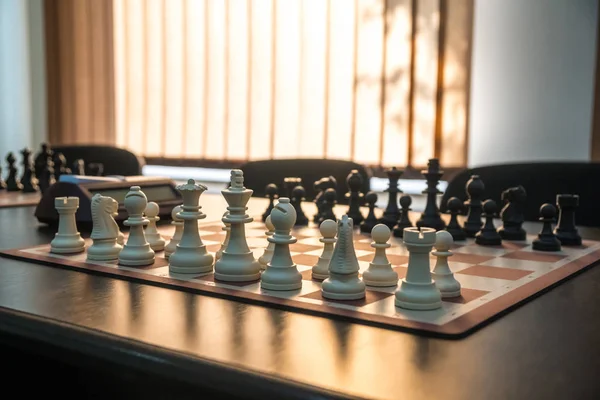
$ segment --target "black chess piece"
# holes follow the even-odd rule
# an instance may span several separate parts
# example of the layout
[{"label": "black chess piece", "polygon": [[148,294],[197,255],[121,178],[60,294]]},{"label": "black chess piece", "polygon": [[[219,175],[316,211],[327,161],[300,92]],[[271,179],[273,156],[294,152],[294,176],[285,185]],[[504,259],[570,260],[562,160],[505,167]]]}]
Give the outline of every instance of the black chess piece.
[{"label": "black chess piece", "polygon": [[40,152],[36,154],[34,162],[34,168],[35,176],[39,179],[47,165],[48,160],[52,161],[53,154],[53,150],[51,149],[50,145],[46,143],[42,143]]},{"label": "black chess piece", "polygon": [[479,232],[475,236],[475,243],[480,245],[491,246],[497,246],[502,244],[502,239],[497,231],[493,220],[496,215],[497,210],[497,206],[495,201],[489,199],[484,201],[482,206],[485,219],[485,223]]},{"label": "black chess piece", "polygon": [[41,169],[41,174],[38,178],[38,184],[40,192],[44,194],[50,186],[51,186],[56,182],[54,174],[54,164],[52,159],[46,159],[46,163],[45,167]]},{"label": "black chess piece", "polygon": [[55,178],[57,181],[59,180],[61,175],[70,175],[71,173],[71,169],[66,166],[67,162],[66,158],[62,153],[58,152],[54,154],[54,172]]},{"label": "black chess piece", "polygon": [[507,189],[502,192],[501,198],[505,203],[505,205],[501,211],[500,216],[502,220],[503,224],[498,231],[503,240],[516,241],[521,241],[526,240],[526,232],[522,227],[524,220],[523,210],[525,206],[527,195],[523,186],[518,186]]},{"label": "black chess piece", "polygon": [[482,224],[481,217],[482,219],[482,201],[485,190],[484,183],[478,175],[472,175],[466,185],[466,192],[469,199],[464,203],[467,208],[467,216],[463,228],[467,237],[474,237],[481,230]]},{"label": "black chess piece", "polygon": [[365,195],[364,199],[368,206],[369,210],[367,217],[364,219],[360,225],[360,231],[364,233],[370,233],[375,225],[379,224],[379,221],[375,214],[376,203],[378,198],[377,192],[370,191]]},{"label": "black chess piece", "polygon": [[334,207],[337,201],[337,193],[335,189],[331,188],[326,189],[323,195],[325,200],[320,211],[321,219],[317,223],[319,224],[325,220],[329,219],[337,221],[337,219],[333,210]]},{"label": "black chess piece", "polygon": [[86,175],[95,176],[103,176],[104,169],[104,165],[101,163],[89,163],[87,166]]},{"label": "black chess piece", "polygon": [[31,157],[31,151],[28,147],[21,150],[22,158],[23,172],[21,177],[20,182],[22,186],[22,191],[26,193],[30,193],[37,192],[39,189],[32,162]]},{"label": "black chess piece", "polygon": [[8,165],[8,175],[6,179],[6,191],[18,191],[22,190],[22,186],[19,181],[17,177],[17,169],[15,166],[16,159],[13,153],[9,152],[6,157],[6,161]]},{"label": "black chess piece", "polygon": [[540,208],[540,219],[543,223],[542,229],[538,236],[538,238],[533,241],[532,246],[533,250],[546,251],[561,251],[561,242],[555,235],[552,230],[552,222],[555,221],[557,212],[555,206],[549,203],[545,203]]},{"label": "black chess piece", "polygon": [[393,235],[396,237],[403,237],[403,233],[405,228],[414,226],[410,220],[409,213],[411,209],[410,207],[412,203],[412,198],[408,195],[401,196],[399,201],[401,209],[400,213],[400,217],[398,223],[393,230]]},{"label": "black chess piece", "polygon": [[575,222],[575,211],[579,204],[579,196],[574,194],[560,194],[556,196],[556,201],[559,211],[558,218],[558,222],[556,227],[554,233],[563,246],[582,246],[582,239],[578,232]]},{"label": "black chess piece", "polygon": [[72,172],[73,174],[82,176],[85,175],[85,161],[82,159],[77,159],[73,164]]},{"label": "black chess piece", "polygon": [[385,171],[389,181],[388,188],[383,191],[388,192],[388,202],[382,218],[380,222],[392,229],[394,228],[398,221],[400,216],[400,212],[398,206],[398,201],[397,197],[398,193],[404,193],[398,187],[398,182],[403,173],[403,171],[396,168],[395,166]]},{"label": "black chess piece", "polygon": [[303,186],[297,185],[292,191],[292,196],[290,202],[294,208],[297,215],[296,219],[295,226],[306,226],[309,222],[301,206],[302,201],[305,200],[306,192]]},{"label": "black chess piece", "polygon": [[416,223],[417,227],[429,227],[438,231],[443,229],[447,226],[441,217],[439,209],[437,205],[437,196],[442,193],[437,187],[444,172],[440,170],[439,159],[433,158],[428,161],[428,169],[420,172],[425,176],[427,183],[427,187],[422,193],[427,195],[427,197],[425,209],[420,218]]},{"label": "black chess piece", "polygon": [[363,184],[363,179],[358,170],[352,170],[348,176],[346,180],[349,191],[345,196],[348,200],[349,207],[347,213],[348,217],[353,218],[354,227],[358,227],[360,223],[364,220],[364,218],[360,210],[360,206],[362,205],[364,195],[360,191]]},{"label": "black chess piece", "polygon": [[449,232],[452,236],[455,241],[461,241],[466,240],[467,237],[463,229],[460,225],[457,217],[462,211],[464,206],[462,201],[458,197],[453,197],[448,200],[447,204],[447,208],[450,214],[450,220],[445,230]]},{"label": "black chess piece", "polygon": [[269,184],[265,187],[265,194],[266,196],[269,200],[269,204],[266,210],[262,215],[262,221],[264,222],[271,212],[274,207],[274,200],[278,198],[278,188],[276,184],[273,183]]},{"label": "black chess piece", "polygon": [[292,198],[292,192],[295,187],[301,185],[302,183],[302,179],[298,177],[286,177],[285,179],[284,177],[283,187],[284,193],[287,195],[284,197]]},{"label": "black chess piece", "polygon": [[330,188],[335,189],[337,188],[337,182],[334,176],[330,176],[328,177],[324,177],[319,180],[314,182],[313,186],[317,194],[315,197],[314,201],[316,205],[317,209],[317,213],[313,217],[313,221],[315,222],[320,220],[320,213],[319,211],[324,203],[325,203],[325,199],[323,195],[325,190]]}]

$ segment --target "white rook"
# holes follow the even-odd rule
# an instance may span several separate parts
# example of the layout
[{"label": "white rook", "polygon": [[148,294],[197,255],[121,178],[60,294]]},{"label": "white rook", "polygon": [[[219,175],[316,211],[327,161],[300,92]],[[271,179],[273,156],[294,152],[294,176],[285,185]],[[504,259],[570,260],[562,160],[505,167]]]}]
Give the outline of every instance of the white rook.
[{"label": "white rook", "polygon": [[409,252],[409,261],[406,276],[402,281],[400,287],[395,294],[395,303],[398,307],[415,310],[431,310],[441,307],[441,294],[432,279],[431,274],[429,255],[436,240],[436,229],[423,227],[421,228],[404,228],[403,240]]},{"label": "white rook", "polygon": [[57,197],[55,200],[55,208],[59,215],[58,229],[53,240],[51,242],[51,253],[66,254],[79,253],[85,251],[85,242],[81,237],[77,229],[75,214],[79,206],[79,197]]}]

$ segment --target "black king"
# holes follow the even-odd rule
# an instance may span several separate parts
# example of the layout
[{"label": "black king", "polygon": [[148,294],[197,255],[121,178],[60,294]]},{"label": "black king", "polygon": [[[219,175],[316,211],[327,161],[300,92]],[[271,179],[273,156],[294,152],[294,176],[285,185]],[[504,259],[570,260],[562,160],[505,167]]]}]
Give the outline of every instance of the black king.
[{"label": "black king", "polygon": [[439,159],[433,158],[428,160],[428,169],[420,172],[425,176],[427,183],[427,188],[422,193],[427,195],[427,200],[425,209],[420,218],[416,223],[417,227],[429,227],[438,230],[443,230],[446,226],[445,222],[441,218],[439,209],[437,205],[437,195],[443,193],[436,188],[444,172],[440,170]]}]

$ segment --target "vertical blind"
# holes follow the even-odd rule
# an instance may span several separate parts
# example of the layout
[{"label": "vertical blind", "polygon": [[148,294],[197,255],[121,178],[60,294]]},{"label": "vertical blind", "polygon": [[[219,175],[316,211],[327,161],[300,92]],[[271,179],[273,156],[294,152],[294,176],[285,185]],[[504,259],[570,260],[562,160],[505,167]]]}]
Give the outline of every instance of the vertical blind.
[{"label": "vertical blind", "polygon": [[[349,159],[371,165],[425,165],[428,158],[439,157],[444,166],[464,166],[466,158],[468,99],[473,0],[100,0],[111,7],[111,16],[103,26],[111,32],[103,38],[95,20],[100,18],[94,0],[50,0],[65,16],[61,21],[73,22],[75,28],[59,27],[58,39],[71,45],[78,57],[63,51],[56,64],[64,65],[62,77],[75,72],[62,105],[63,122],[55,127],[56,142],[97,142],[100,130],[114,132],[111,141],[145,156],[239,161],[270,158],[313,157]],[[85,125],[68,123],[99,114],[88,100],[100,93],[109,93],[114,119],[104,118],[102,128]],[[112,64],[110,79],[99,80],[99,67],[109,59]],[[77,12],[89,19],[75,21]]]}]

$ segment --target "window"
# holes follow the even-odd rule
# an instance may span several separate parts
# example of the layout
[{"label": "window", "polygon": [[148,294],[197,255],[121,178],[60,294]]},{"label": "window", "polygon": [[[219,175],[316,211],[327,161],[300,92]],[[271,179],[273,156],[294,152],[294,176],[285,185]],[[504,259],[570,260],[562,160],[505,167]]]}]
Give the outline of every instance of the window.
[{"label": "window", "polygon": [[[428,158],[437,157],[448,167],[465,165],[466,153],[472,0],[189,0],[113,0],[65,2],[53,0],[46,7],[59,9],[53,21],[60,30],[72,29],[72,36],[59,32],[57,41],[62,51],[57,64],[65,79],[70,72],[74,79],[67,89],[72,95],[61,107],[70,107],[69,118],[53,136],[58,142],[111,142],[149,157],[239,161],[269,158],[320,157],[350,159],[370,165],[425,165]],[[86,133],[72,125],[84,117],[94,122],[82,124],[95,132],[96,108],[97,91],[109,93],[105,111],[114,117],[102,121],[111,134]],[[100,80],[96,65],[110,59],[108,79]],[[103,13],[98,16],[98,3],[103,3]],[[93,56],[103,47],[104,55]],[[102,26],[106,35],[99,35]]]}]

